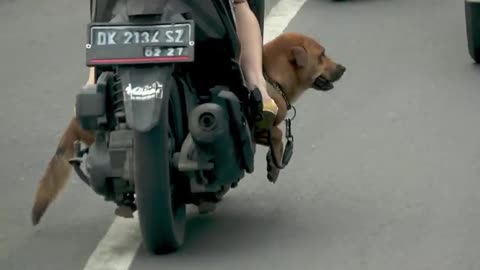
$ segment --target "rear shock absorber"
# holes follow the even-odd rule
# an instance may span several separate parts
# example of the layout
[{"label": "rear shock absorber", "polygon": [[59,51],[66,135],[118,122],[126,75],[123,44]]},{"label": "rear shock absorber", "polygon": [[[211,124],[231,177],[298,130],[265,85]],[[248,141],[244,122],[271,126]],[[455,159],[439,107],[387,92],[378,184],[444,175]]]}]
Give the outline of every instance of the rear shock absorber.
[{"label": "rear shock absorber", "polygon": [[111,94],[112,106],[112,110],[117,123],[119,126],[123,126],[123,125],[126,121],[125,117],[124,104],[122,85],[122,83],[119,76],[117,71],[114,72],[112,90]]}]

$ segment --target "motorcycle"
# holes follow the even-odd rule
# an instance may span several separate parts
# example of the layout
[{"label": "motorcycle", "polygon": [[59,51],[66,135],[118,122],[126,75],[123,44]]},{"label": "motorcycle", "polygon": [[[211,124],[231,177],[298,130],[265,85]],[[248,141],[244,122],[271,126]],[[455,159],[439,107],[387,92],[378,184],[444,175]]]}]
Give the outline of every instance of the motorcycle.
[{"label": "motorcycle", "polygon": [[[255,131],[254,122],[258,120],[262,109],[261,96],[258,90],[248,91],[239,63],[240,48],[231,1],[227,0],[200,1],[196,0],[120,0],[126,13],[124,21],[111,21],[112,0],[91,0],[92,21],[87,27],[86,65],[96,68],[96,84],[83,90],[76,95],[75,115],[82,128],[95,132],[95,142],[85,149],[80,142],[75,142],[75,157],[70,161],[78,176],[97,193],[118,206],[116,215],[130,217],[137,210],[144,244],[149,252],[156,254],[175,252],[184,243],[186,218],[186,205],[191,204],[199,206],[218,203],[230,188],[234,188],[245,175],[254,171],[255,140],[253,135]],[[264,0],[251,0],[250,4],[263,30]]]}]

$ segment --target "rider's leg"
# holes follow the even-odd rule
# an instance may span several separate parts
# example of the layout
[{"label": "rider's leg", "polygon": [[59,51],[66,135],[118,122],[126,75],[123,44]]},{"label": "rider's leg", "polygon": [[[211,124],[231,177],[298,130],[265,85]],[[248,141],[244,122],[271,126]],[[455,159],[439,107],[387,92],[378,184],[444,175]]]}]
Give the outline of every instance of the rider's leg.
[{"label": "rider's leg", "polygon": [[89,74],[88,79],[86,83],[86,85],[91,85],[95,84],[95,69],[92,67],[90,67],[89,70]]},{"label": "rider's leg", "polygon": [[260,27],[257,18],[250,8],[248,2],[245,0],[234,0],[235,6],[235,13],[237,24],[237,30],[241,46],[241,53],[240,62],[246,78],[248,88],[253,90],[256,86],[260,91],[263,97],[264,115],[265,121],[262,121],[261,126],[269,127],[272,124],[278,110],[277,106],[273,100],[268,94],[266,81],[263,75],[262,55],[263,45]]}]

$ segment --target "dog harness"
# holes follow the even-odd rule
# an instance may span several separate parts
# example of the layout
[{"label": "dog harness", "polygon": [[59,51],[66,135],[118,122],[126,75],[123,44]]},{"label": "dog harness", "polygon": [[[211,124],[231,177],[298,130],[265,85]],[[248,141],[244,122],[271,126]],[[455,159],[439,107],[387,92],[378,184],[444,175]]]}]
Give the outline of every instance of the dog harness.
[{"label": "dog harness", "polygon": [[269,151],[267,155],[267,164],[269,163],[270,159],[278,169],[282,169],[287,166],[293,154],[294,138],[291,129],[291,122],[296,116],[296,109],[290,102],[287,97],[285,92],[280,84],[272,79],[264,71],[264,76],[267,82],[275,88],[282,96],[287,106],[287,112],[293,109],[294,113],[293,118],[286,117],[285,122],[285,137],[287,141],[284,150],[282,157],[281,164],[279,159],[275,154],[272,140],[271,131],[268,131]]}]

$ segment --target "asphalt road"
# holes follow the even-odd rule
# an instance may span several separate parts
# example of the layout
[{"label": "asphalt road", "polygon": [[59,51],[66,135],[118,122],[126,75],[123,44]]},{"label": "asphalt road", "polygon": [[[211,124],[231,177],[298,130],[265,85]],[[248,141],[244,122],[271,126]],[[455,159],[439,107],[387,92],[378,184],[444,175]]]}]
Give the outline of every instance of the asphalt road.
[{"label": "asphalt road", "polygon": [[[480,144],[480,75],[480,69],[471,62],[466,50],[463,1],[441,0],[355,0],[337,4],[326,0],[309,0],[286,30],[303,32],[320,40],[327,49],[327,53],[347,67],[347,73],[336,89],[328,93],[309,92],[297,105],[298,114],[294,124],[296,149],[293,160],[276,185],[269,184],[265,177],[264,151],[260,151],[255,174],[247,178],[226,199],[213,216],[191,216],[185,247],[178,253],[165,257],[151,257],[141,246],[130,269],[233,269],[424,270],[480,270]],[[74,94],[85,80],[87,71],[84,65],[84,25],[87,21],[87,1],[41,0],[0,1],[0,182],[0,269],[19,270],[81,270],[113,220],[113,206],[105,202],[74,177],[63,194],[51,207],[38,228],[31,228],[29,214],[35,187],[72,112]]]}]

